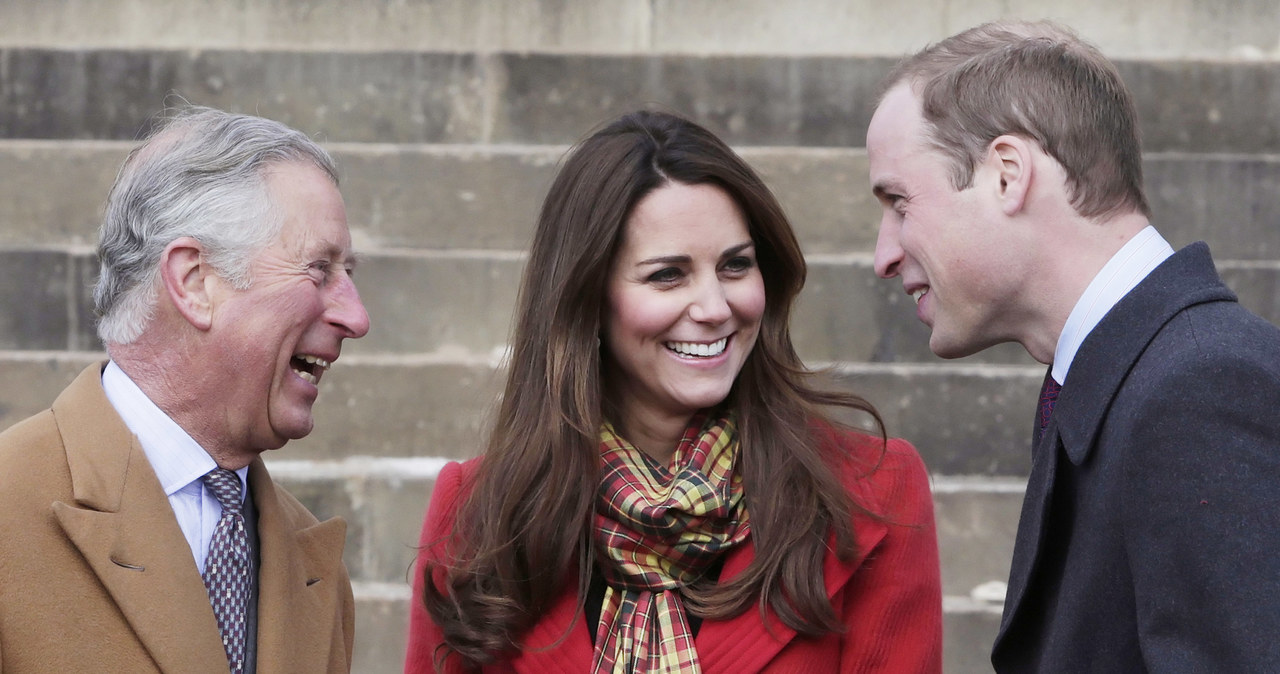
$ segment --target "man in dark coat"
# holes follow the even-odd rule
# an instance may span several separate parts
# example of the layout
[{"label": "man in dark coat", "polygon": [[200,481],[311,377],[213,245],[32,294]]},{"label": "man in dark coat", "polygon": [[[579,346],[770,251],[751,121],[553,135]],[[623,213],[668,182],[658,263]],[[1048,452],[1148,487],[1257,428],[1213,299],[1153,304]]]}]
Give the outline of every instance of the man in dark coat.
[{"label": "man in dark coat", "polygon": [[939,357],[960,358],[1001,342],[1019,342],[1034,359],[1049,365],[1034,434],[1033,463],[1019,527],[1003,619],[991,659],[999,672],[1256,672],[1280,668],[1280,348],[1280,330],[1242,308],[1218,278],[1207,246],[1200,242],[1175,252],[1149,222],[1134,104],[1112,63],[1066,29],[1047,23],[994,23],[967,30],[904,60],[891,75],[866,135],[871,185],[883,208],[874,264],[880,277],[899,277],[931,332],[930,347]]}]

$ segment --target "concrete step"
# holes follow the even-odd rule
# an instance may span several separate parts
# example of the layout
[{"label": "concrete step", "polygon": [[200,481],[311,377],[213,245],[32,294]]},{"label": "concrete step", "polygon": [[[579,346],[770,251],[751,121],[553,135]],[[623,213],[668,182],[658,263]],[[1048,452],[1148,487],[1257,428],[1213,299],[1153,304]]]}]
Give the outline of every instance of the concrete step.
[{"label": "concrete step", "polygon": [[[341,166],[343,191],[357,246],[374,248],[524,250],[528,245],[541,203],[566,146],[401,145],[336,143],[329,146]],[[1208,240],[1220,260],[1280,259],[1280,201],[1270,197],[1280,191],[1280,155],[1159,153],[1147,156],[1146,181],[1157,225],[1175,245]],[[119,165],[134,144],[126,141],[0,140],[0,247],[92,246],[106,196]],[[865,151],[855,148],[773,147],[745,146],[738,151],[754,166],[782,202],[808,255],[873,251],[880,211],[868,188]]]},{"label": "concrete step", "polygon": [[[499,361],[509,338],[509,325],[524,262],[523,254],[506,251],[369,250],[357,274],[357,283],[373,324],[369,336],[346,345],[346,354],[372,357],[423,354],[489,362]],[[876,278],[869,254],[809,255],[809,277],[793,317],[792,331],[799,354],[809,362],[935,363],[939,361],[928,349],[929,329],[917,320],[910,300],[898,282]],[[31,350],[98,350],[91,305],[91,286],[98,269],[91,250],[79,246],[71,249],[0,249],[0,349]],[[1223,279],[1240,294],[1243,304],[1273,322],[1280,323],[1280,261],[1220,262]],[[966,359],[970,363],[1030,365],[1033,361],[1017,346],[1010,343]]]},{"label": "concrete step", "polygon": [[[465,458],[480,452],[501,382],[501,373],[488,364],[438,357],[343,357],[325,377],[315,409],[316,428],[312,435],[271,454],[274,458],[301,460],[338,460],[349,456]],[[1030,426],[1043,371],[1042,367],[966,364],[925,365],[844,364],[832,369],[825,381],[830,387],[860,393],[880,409],[890,434],[906,438],[915,444],[932,472],[944,475],[1024,476],[1029,469]],[[102,354],[83,352],[5,352],[0,360],[0,429],[47,407],[61,388],[89,363],[101,358]],[[863,418],[847,417],[848,423],[862,424]]]},{"label": "concrete step", "polygon": [[[737,145],[861,147],[879,83],[895,58],[850,56],[734,56],[616,55],[393,51],[365,52],[316,51],[63,50],[11,47],[0,50],[0,138],[78,138],[126,140],[136,137],[150,115],[177,94],[192,102],[269,116],[330,141],[421,143],[569,144],[617,113],[640,106],[659,106],[695,115]],[[1117,64],[1136,97],[1147,151],[1232,152],[1280,152],[1280,114],[1259,92],[1280,91],[1280,66],[1273,62],[1173,61],[1133,60]]]},{"label": "concrete step", "polygon": [[929,2],[927,11],[906,12],[876,0],[810,0],[804,3],[781,3],[759,0],[581,0],[570,3],[548,0],[378,2],[352,12],[343,0],[271,0],[234,4],[157,0],[8,0],[0,5],[0,44],[63,47],[122,47],[356,50],[497,50],[522,52],[619,53],[648,52],[682,54],[731,53],[898,55],[999,15],[1053,16],[1075,27],[1113,57],[1159,58],[1277,58],[1276,27],[1280,12],[1271,0],[1234,0],[1228,7],[1191,0],[1163,0],[1156,9],[1142,0],[1078,0],[1069,4],[1040,0],[994,3],[948,0]]},{"label": "concrete step", "polygon": [[[329,459],[299,458],[299,453],[272,452],[266,456],[271,475],[319,517],[343,516],[349,525],[345,560],[353,579],[394,584],[404,583],[415,555],[422,522],[436,475],[448,459],[440,458],[384,458],[357,456]],[[943,571],[943,594],[974,599],[988,584],[1006,581],[1025,484],[1023,478],[962,477],[935,475],[932,482]]]},{"label": "concrete step", "polygon": [[[267,456],[273,475],[320,517],[343,516],[349,523],[346,562],[357,583],[358,609],[357,672],[396,671],[402,653],[409,574],[421,520],[434,478],[445,459],[441,457],[403,458],[414,449],[401,445],[399,453],[382,457],[358,456],[369,448],[358,441],[359,429],[341,441],[342,447],[323,447],[337,436],[334,431],[347,421],[320,408],[316,435]],[[998,623],[999,604],[974,599],[974,590],[985,583],[1004,580],[1021,499],[1021,478],[939,477],[933,480],[946,601],[947,672],[984,671],[985,655]],[[26,354],[26,358],[6,358],[0,372],[1,427],[47,405],[61,387],[98,354],[44,355]],[[353,419],[373,418],[386,436],[387,415],[370,412],[352,414]],[[327,387],[321,407],[343,406]],[[433,401],[423,399],[414,409],[421,414],[434,409]],[[387,390],[397,388],[385,372],[377,377]],[[424,430],[440,426],[429,418],[419,418]],[[937,463],[918,441],[931,466]],[[418,403],[411,393],[405,399]]]}]

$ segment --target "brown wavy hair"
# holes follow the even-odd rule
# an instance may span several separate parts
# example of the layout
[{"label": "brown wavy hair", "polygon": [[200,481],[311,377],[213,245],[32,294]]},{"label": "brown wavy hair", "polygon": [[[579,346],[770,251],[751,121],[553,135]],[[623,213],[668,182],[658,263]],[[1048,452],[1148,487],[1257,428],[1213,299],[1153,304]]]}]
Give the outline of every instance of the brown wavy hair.
[{"label": "brown wavy hair", "polygon": [[[754,171],[718,137],[699,125],[670,113],[642,111],[623,115],[587,138],[567,155],[544,201],[520,290],[506,387],[481,465],[446,546],[449,559],[442,565],[425,565],[425,605],[446,641],[436,655],[437,666],[452,654],[471,665],[488,663],[520,647],[521,636],[548,608],[576,573],[578,597],[585,597],[594,562],[591,540],[593,506],[600,478],[599,430],[608,411],[599,343],[609,273],[629,216],[640,199],[667,183],[716,185],[735,201],[746,218],[765,286],[766,306],[758,339],[723,405],[739,418],[740,465],[756,556],[744,573],[723,583],[681,589],[689,612],[707,619],[728,618],[757,605],[804,635],[843,630],[824,588],[823,562],[832,533],[842,559],[855,553],[852,516],[866,513],[843,488],[829,450],[818,440],[825,407],[836,406],[868,413],[884,441],[883,423],[873,406],[858,396],[816,389],[793,346],[788,326],[792,305],[807,276],[801,249],[778,202]],[[441,588],[432,579],[441,569],[446,580]]]}]

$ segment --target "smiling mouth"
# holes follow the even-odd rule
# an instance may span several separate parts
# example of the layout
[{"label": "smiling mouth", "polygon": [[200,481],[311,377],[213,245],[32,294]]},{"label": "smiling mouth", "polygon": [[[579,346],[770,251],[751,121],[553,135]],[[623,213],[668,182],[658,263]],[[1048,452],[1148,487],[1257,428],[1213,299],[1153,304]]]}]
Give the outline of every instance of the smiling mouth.
[{"label": "smiling mouth", "polygon": [[707,358],[717,356],[724,352],[729,338],[725,337],[710,343],[688,342],[667,342],[663,345],[669,350],[685,358]]},{"label": "smiling mouth", "polygon": [[924,295],[928,292],[928,288],[921,288],[916,290],[915,290],[910,293],[914,300],[917,305],[918,305]]},{"label": "smiling mouth", "polygon": [[290,365],[292,369],[299,377],[313,385],[317,385],[324,372],[330,367],[331,363],[323,358],[308,354],[300,354],[291,358]]}]

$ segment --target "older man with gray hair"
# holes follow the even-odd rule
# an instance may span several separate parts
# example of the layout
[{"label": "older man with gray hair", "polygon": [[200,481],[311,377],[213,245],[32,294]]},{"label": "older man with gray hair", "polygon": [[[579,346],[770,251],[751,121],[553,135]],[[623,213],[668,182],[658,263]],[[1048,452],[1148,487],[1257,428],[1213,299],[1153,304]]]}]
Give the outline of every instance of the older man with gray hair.
[{"label": "older man with gray hair", "polygon": [[175,112],[127,159],[109,196],[98,252],[102,268],[94,296],[109,360],[86,369],[46,410],[0,434],[0,670],[6,673],[91,671],[233,674],[257,670],[306,673],[350,671],[354,619],[352,590],[342,559],[345,524],[338,519],[321,522],[272,481],[259,455],[311,432],[318,381],[339,355],[343,340],[364,336],[370,323],[351,278],[355,260],[333,159],[306,136],[274,121],[191,106]]}]

